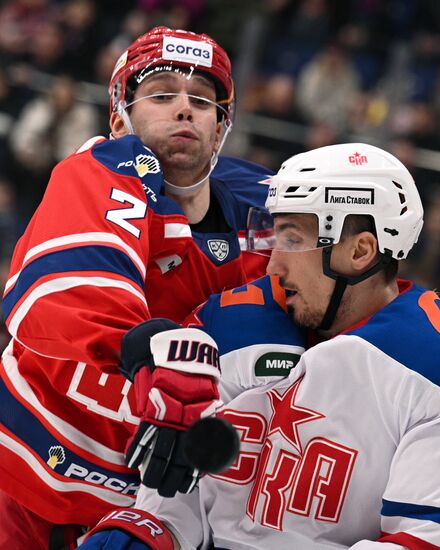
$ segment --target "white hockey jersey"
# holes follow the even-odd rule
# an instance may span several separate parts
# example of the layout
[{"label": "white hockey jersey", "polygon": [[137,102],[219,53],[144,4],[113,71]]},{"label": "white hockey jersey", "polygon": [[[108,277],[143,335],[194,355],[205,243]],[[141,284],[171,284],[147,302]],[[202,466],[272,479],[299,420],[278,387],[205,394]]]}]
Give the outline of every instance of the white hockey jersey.
[{"label": "white hockey jersey", "polygon": [[[168,500],[142,490],[136,506],[147,510],[168,523],[179,538],[183,549],[208,548],[235,550],[343,550],[432,550],[440,548],[440,315],[438,295],[404,282],[400,296],[359,326],[306,351],[288,377],[272,384],[247,391],[230,402],[224,416],[240,431],[241,445],[239,457],[229,470],[220,475],[203,477],[198,492]],[[270,311],[266,311],[266,323],[270,326]]]}]

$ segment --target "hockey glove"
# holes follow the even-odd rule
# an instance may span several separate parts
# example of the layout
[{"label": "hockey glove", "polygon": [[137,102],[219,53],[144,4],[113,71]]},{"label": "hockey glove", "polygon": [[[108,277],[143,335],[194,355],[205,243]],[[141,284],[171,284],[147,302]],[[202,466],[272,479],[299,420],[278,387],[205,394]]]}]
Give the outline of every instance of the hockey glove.
[{"label": "hockey glove", "polygon": [[106,550],[118,548],[128,550],[173,550],[174,544],[171,534],[164,524],[148,513],[141,510],[133,509],[120,509],[112,512],[102,519],[88,534],[84,543],[79,547],[89,550]]},{"label": "hockey glove", "polygon": [[126,460],[129,467],[140,467],[142,484],[159,491],[160,496],[171,497],[177,492],[188,493],[196,486],[200,471],[189,462],[185,451],[186,441],[186,430],[199,419],[215,414],[221,406],[217,385],[220,374],[217,346],[211,337],[198,329],[181,327],[168,319],[152,319],[132,328],[123,338],[121,352],[121,372],[134,383],[139,415],[142,419],[137,431],[129,442],[126,453]]}]

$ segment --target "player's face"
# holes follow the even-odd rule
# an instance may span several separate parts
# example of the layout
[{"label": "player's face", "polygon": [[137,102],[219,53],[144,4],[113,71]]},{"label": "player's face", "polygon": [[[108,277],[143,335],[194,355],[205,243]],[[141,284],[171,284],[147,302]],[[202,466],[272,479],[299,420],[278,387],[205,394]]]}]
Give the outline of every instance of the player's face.
[{"label": "player's face", "polygon": [[164,71],[149,76],[138,86],[134,99],[138,100],[129,109],[130,118],[135,132],[147,146],[151,148],[160,159],[165,175],[176,173],[176,171],[191,173],[196,180],[205,173],[213,153],[218,148],[221,125],[217,120],[215,87],[211,81],[197,74],[190,75],[171,71]]},{"label": "player's face", "polygon": [[283,287],[288,291],[287,305],[293,310],[294,319],[298,325],[311,328],[318,328],[325,314],[334,286],[334,281],[323,274],[322,263],[322,250],[308,246],[301,247],[301,243],[316,243],[318,232],[317,217],[311,214],[283,214],[275,217],[274,224],[276,243],[267,270],[269,274],[279,276]]}]

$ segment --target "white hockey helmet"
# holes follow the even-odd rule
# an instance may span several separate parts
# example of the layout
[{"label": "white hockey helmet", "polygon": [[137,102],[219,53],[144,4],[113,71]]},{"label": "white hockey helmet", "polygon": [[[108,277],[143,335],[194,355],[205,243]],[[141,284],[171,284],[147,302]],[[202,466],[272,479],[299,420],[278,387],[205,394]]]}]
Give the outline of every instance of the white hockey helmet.
[{"label": "white hockey helmet", "polygon": [[398,260],[405,258],[418,239],[423,223],[423,209],[420,197],[412,176],[403,164],[394,156],[378,147],[361,143],[346,143],[319,148],[308,152],[296,155],[284,162],[279,171],[273,178],[268,193],[266,206],[271,214],[284,213],[312,213],[317,215],[319,227],[317,247],[339,242],[345,218],[349,214],[369,215],[373,217],[376,229],[379,251]]}]

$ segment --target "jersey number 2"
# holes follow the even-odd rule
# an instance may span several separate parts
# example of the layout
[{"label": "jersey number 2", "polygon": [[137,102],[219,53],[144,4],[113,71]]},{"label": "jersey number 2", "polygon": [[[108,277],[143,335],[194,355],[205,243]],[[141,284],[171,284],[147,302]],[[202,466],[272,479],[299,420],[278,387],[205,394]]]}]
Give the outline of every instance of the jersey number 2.
[{"label": "jersey number 2", "polygon": [[132,205],[130,207],[120,208],[106,211],[106,219],[118,225],[139,239],[140,231],[135,225],[126,220],[137,219],[141,219],[145,218],[147,208],[147,204],[139,199],[125,192],[115,188],[113,188],[110,195],[111,199],[118,201],[120,203]]}]

